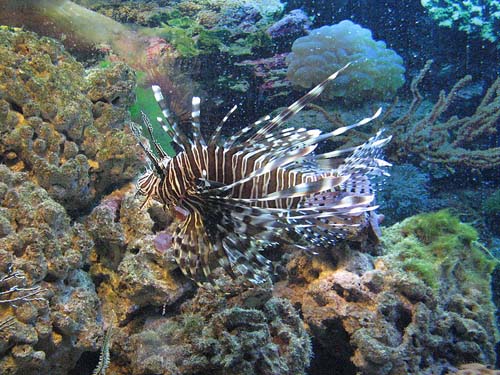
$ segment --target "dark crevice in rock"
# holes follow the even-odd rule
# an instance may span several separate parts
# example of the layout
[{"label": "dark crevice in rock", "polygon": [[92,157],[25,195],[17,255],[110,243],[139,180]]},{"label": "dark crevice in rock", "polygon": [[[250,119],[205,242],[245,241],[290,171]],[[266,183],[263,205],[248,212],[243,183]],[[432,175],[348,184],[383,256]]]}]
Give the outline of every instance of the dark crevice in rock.
[{"label": "dark crevice in rock", "polygon": [[154,223],[152,230],[155,234],[164,230],[168,227],[172,220],[168,213],[165,212],[162,207],[156,206],[151,206],[148,210],[148,214],[149,214]]},{"label": "dark crevice in rock", "polygon": [[100,351],[94,352],[87,351],[83,353],[77,362],[74,368],[68,372],[68,375],[91,375],[93,372],[99,361]]},{"label": "dark crevice in rock", "polygon": [[403,307],[399,308],[399,313],[395,323],[398,330],[401,334],[403,334],[406,328],[411,323],[412,319],[412,315],[411,311]]},{"label": "dark crevice in rock", "polygon": [[23,114],[23,110],[21,106],[20,106],[16,103],[12,101],[9,101],[7,100],[9,103],[12,109],[17,112]]},{"label": "dark crevice in rock", "polygon": [[349,341],[349,336],[342,325],[341,319],[330,319],[324,321],[323,327],[311,325],[311,330],[314,356],[308,371],[308,375],[354,375],[357,373],[356,368],[353,364],[350,359],[353,355],[354,351]]}]

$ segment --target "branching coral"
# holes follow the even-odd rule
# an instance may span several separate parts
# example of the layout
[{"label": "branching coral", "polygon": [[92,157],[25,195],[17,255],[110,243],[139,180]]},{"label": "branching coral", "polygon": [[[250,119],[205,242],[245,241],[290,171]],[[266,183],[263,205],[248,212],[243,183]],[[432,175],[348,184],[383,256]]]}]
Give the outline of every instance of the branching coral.
[{"label": "branching coral", "polygon": [[485,94],[481,102],[472,115],[461,118],[453,116],[443,121],[442,116],[452,103],[458,91],[471,81],[472,77],[466,76],[456,83],[448,94],[441,90],[439,98],[427,115],[418,121],[412,120],[423,101],[423,97],[418,87],[423,78],[430,68],[431,61],[428,61],[424,68],[411,84],[411,89],[414,98],[406,114],[388,126],[394,136],[393,142],[389,147],[392,154],[397,157],[403,159],[411,155],[431,163],[443,165],[453,172],[459,168],[493,169],[500,166],[500,147],[495,147],[487,138],[497,133],[497,123],[500,118],[500,78],[493,82]]},{"label": "branching coral", "polygon": [[421,0],[422,5],[427,9],[432,17],[439,22],[439,25],[445,27],[456,27],[460,30],[466,32],[467,34],[479,36],[483,39],[493,42],[497,41],[500,35],[500,1],[496,0],[469,0],[465,1],[445,0]]}]

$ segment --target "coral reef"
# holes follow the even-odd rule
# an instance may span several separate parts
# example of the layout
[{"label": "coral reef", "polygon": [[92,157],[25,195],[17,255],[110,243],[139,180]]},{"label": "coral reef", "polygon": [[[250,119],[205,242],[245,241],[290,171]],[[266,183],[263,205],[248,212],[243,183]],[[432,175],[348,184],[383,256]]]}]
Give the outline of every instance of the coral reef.
[{"label": "coral reef", "polygon": [[288,301],[272,297],[266,287],[246,292],[234,301],[209,289],[200,289],[195,297],[181,306],[181,315],[173,317],[163,317],[159,316],[146,318],[140,332],[132,335],[122,345],[137,374],[168,374],[172,373],[193,374],[198,373],[235,374],[305,374],[311,354],[309,338],[297,313]]},{"label": "coral reef", "polygon": [[500,234],[500,189],[494,192],[483,202],[482,209],[486,217],[486,221],[489,225],[493,232]]},{"label": "coral reef", "polygon": [[[286,253],[276,264],[274,279],[280,280],[273,290],[268,283],[246,290],[242,279],[231,281],[220,272],[220,291],[210,286],[198,288],[178,270],[170,245],[176,222],[157,204],[143,210],[130,182],[143,164],[127,125],[131,103],[156,103],[144,90],[135,90],[136,75],[123,63],[106,63],[99,69],[86,70],[54,41],[28,32],[1,27],[0,38],[0,373],[11,375],[91,373],[95,366],[117,375],[182,374],[303,374],[307,373],[372,374],[498,374],[492,368],[496,333],[490,287],[490,273],[495,264],[477,241],[478,233],[446,211],[412,217],[385,230],[380,248],[349,242],[315,256],[304,252]],[[148,78],[179,95],[171,99],[184,112],[182,104],[195,88],[179,76],[187,70],[202,75],[201,65],[209,62],[219,89],[231,87],[246,93],[253,88],[277,101],[289,94],[284,51],[290,48],[289,32],[298,38],[310,25],[306,15],[296,10],[280,18],[284,5],[278,1],[156,1],[137,4],[130,1],[80,0],[117,20],[162,27],[170,40],[149,37],[149,47],[114,43],[111,47],[147,72]],[[464,82],[457,84],[420,122],[415,120],[420,105],[419,78],[412,86],[415,99],[408,112],[393,124],[394,141],[389,152],[398,160],[410,159],[443,165],[451,171],[462,167],[492,169],[499,165],[497,148],[489,137],[497,134],[499,83],[494,83],[472,116],[442,120]],[[394,167],[392,179],[385,180],[387,195],[382,204],[389,224],[417,211],[436,207],[427,189],[428,175],[407,164]],[[93,13],[85,13],[78,23],[64,25],[63,30],[80,29],[91,19],[98,23],[90,36],[69,33],[65,43],[90,44],[109,41],[109,32]],[[329,130],[344,123],[319,106],[296,117],[297,127],[309,122]],[[44,4],[69,9],[66,0],[6,2],[12,9],[0,14],[2,20],[24,6],[30,18]],[[483,203],[484,214],[495,218],[497,194],[491,186],[486,189],[492,196]],[[389,80],[376,76],[372,88],[377,95],[392,94],[397,88],[379,89]],[[394,68],[402,78],[402,61],[386,50],[399,68]],[[275,260],[285,248],[264,250]],[[359,98],[371,95],[364,88],[351,96]],[[214,66],[230,57],[235,66]],[[467,194],[481,204],[473,185]],[[120,27],[135,42],[141,38]],[[34,20],[53,19],[55,13]],[[98,350],[102,348],[102,361],[98,364]],[[366,135],[353,131],[355,139]],[[359,78],[366,83],[375,76]],[[174,69],[177,60],[185,66]],[[258,52],[263,58],[248,57]],[[363,251],[381,252],[376,256]]]},{"label": "coral reef", "polygon": [[[287,266],[288,280],[277,283],[274,294],[288,298],[301,309],[304,320],[312,334],[315,357],[310,372],[329,366],[331,373],[398,374],[442,373],[463,363],[476,362],[491,364],[495,361],[494,345],[497,337],[493,314],[494,309],[489,288],[490,274],[493,263],[471,243],[477,235],[471,227],[462,224],[448,213],[442,212],[428,216],[417,216],[384,230],[383,243],[386,255],[375,257],[350,250],[312,257],[299,253],[293,255]],[[453,248],[442,248],[441,261],[433,257],[433,274],[422,280],[420,272],[405,270],[404,261],[414,259],[417,247],[428,252],[420,255],[429,263],[429,239],[439,243],[456,241]],[[438,285],[429,286],[429,280],[440,280]],[[408,249],[407,257],[401,257],[401,249]],[[425,237],[432,228],[432,238]]]},{"label": "coral reef", "polygon": [[393,95],[404,82],[404,68],[402,59],[396,52],[387,48],[385,42],[373,40],[371,31],[349,21],[345,20],[333,26],[324,26],[313,30],[306,36],[299,38],[293,43],[292,52],[287,58],[288,65],[288,77],[294,85],[306,88],[312,87],[324,79],[333,72],[341,68],[348,63],[352,63],[342,76],[330,85],[322,96],[328,98],[341,97],[345,100],[359,102],[366,98],[387,97]]},{"label": "coral reef", "polygon": [[496,168],[500,165],[500,150],[492,136],[497,134],[497,123],[500,118],[500,78],[493,82],[472,115],[463,117],[452,116],[443,122],[443,115],[457,97],[457,92],[472,80],[472,76],[466,76],[454,85],[448,94],[441,90],[438,100],[430,111],[418,121],[414,120],[414,115],[423,102],[423,97],[419,90],[419,85],[433,62],[429,60],[421,71],[413,80],[411,84],[411,90],[413,94],[413,100],[407,112],[402,116],[387,126],[393,129],[394,138],[388,150],[392,158],[406,160],[409,155],[426,163],[443,166],[451,173],[455,173],[461,169],[475,169],[484,170]]},{"label": "coral reef", "polygon": [[430,15],[444,27],[455,27],[464,32],[472,36],[478,37],[495,43],[500,35],[500,2],[497,0],[488,0],[484,1],[478,0],[461,1],[447,0],[421,0],[421,4],[427,9]]},{"label": "coral reef", "polygon": [[78,0],[74,0],[74,2],[85,7],[104,15],[116,21],[124,23],[132,23],[144,26],[154,27],[160,24],[162,17],[164,17],[166,8],[157,2],[118,1],[100,1]]},{"label": "coral reef", "polygon": [[253,78],[256,79],[259,85],[259,93],[267,95],[268,99],[275,99],[276,97],[280,97],[288,99],[291,84],[286,78],[286,61],[285,61],[287,54],[278,54],[271,57],[254,60],[245,60],[235,64],[237,66],[242,67],[250,71]]},{"label": "coral reef", "polygon": [[82,66],[63,50],[60,44],[46,38],[38,39],[33,33],[4,29],[0,31],[0,54],[2,61],[0,68],[0,160],[15,170],[28,172],[32,180],[47,190],[52,197],[71,212],[87,208],[112,186],[117,186],[135,177],[137,168],[141,165],[133,137],[125,126],[129,115],[126,108],[133,102],[135,81],[133,72],[123,64],[112,65],[108,69],[92,71],[86,76]]},{"label": "coral reef", "polygon": [[472,363],[468,364],[461,365],[456,371],[450,371],[445,375],[500,375],[500,371],[492,369],[488,367],[478,363]]},{"label": "coral reef", "polygon": [[311,21],[304,12],[300,9],[295,9],[290,12],[284,16],[278,21],[271,25],[266,31],[269,35],[274,41],[278,41],[283,39],[294,40],[306,34],[309,30],[311,25]]},{"label": "coral reef", "polygon": [[[5,165],[0,165],[0,270],[1,279],[9,284],[12,291],[14,281],[19,289],[9,298],[24,297],[7,303],[0,303],[0,321],[4,322],[0,339],[0,373],[5,374],[38,374],[42,373],[65,374],[72,368],[83,352],[97,350],[97,340],[102,331],[99,321],[99,302],[90,277],[81,269],[87,261],[93,243],[80,224],[72,224],[63,207],[50,198],[46,191],[30,182],[26,173],[11,172]],[[5,279],[13,275],[18,277],[10,280]]]},{"label": "coral reef", "polygon": [[199,288],[192,299],[193,284],[181,275],[170,248],[168,231],[158,230],[169,226],[172,218],[167,217],[159,205],[153,205],[147,211],[139,209],[141,202],[125,189],[105,197],[86,219],[86,227],[95,242],[90,272],[98,284],[97,289],[104,315],[116,315],[117,324],[113,329],[113,345],[111,356],[110,370],[116,374],[129,374],[132,368],[134,374],[204,373],[209,371],[218,374],[304,374],[311,354],[309,338],[297,313],[287,301],[271,298],[269,284],[245,291],[241,279],[232,283],[226,278],[223,291],[215,290],[210,286]]},{"label": "coral reef", "polygon": [[[102,301],[104,310],[108,315],[112,309],[120,321],[130,314],[134,314],[142,309],[154,306],[159,307],[163,306],[168,307],[175,304],[194,288],[188,281],[181,277],[169,249],[161,244],[164,236],[164,232],[153,233],[153,228],[155,224],[146,211],[140,210],[141,203],[133,194],[118,190],[103,199],[87,218],[85,224],[96,245],[92,255],[92,266],[90,272],[94,279],[99,280],[98,287],[98,294]],[[166,227],[170,219],[162,216],[158,217],[162,227]]]}]

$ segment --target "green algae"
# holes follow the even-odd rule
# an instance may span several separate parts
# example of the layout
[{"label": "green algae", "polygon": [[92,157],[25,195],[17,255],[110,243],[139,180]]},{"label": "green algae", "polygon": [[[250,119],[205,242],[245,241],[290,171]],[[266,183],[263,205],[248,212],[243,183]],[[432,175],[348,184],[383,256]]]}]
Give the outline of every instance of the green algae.
[{"label": "green algae", "polygon": [[[138,124],[143,124],[141,116],[141,112],[145,113],[151,121],[156,121],[155,119],[159,117],[163,117],[161,110],[157,102],[151,89],[147,88],[140,84],[138,84],[135,90],[136,98],[136,102],[129,109],[132,121]],[[160,126],[153,126],[153,135],[158,142],[169,156],[175,156],[176,153],[171,144],[172,140]],[[144,81],[145,73],[141,72],[137,72],[139,82]],[[142,126],[143,134],[148,139],[149,135],[146,129]]]},{"label": "green algae", "polygon": [[498,189],[483,202],[482,208],[485,213],[487,215],[500,217],[500,189]]},{"label": "green algae", "polygon": [[451,241],[456,244],[458,240],[469,245],[473,241],[478,240],[478,233],[473,227],[467,224],[461,223],[459,219],[448,210],[442,210],[432,213],[428,213],[415,216],[410,220],[404,223],[403,230],[408,233],[414,233],[420,240],[426,244],[430,244],[436,241]]},{"label": "green algae", "polygon": [[447,279],[454,278],[462,284],[464,288],[472,287],[487,293],[489,289],[490,275],[497,263],[478,241],[478,233],[471,225],[463,223],[447,209],[432,213],[427,213],[415,216],[384,230],[384,242],[388,253],[402,269],[413,274],[434,290],[446,284]]}]

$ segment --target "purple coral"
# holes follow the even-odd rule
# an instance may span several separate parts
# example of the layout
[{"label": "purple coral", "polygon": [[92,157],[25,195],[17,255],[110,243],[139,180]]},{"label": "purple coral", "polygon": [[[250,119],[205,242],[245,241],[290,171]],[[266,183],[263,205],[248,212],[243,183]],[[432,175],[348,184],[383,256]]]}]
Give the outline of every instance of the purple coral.
[{"label": "purple coral", "polygon": [[267,29],[267,32],[272,39],[288,39],[293,40],[301,36],[306,35],[309,30],[311,25],[311,21],[303,10],[299,9],[295,9],[278,21],[272,25]]}]

